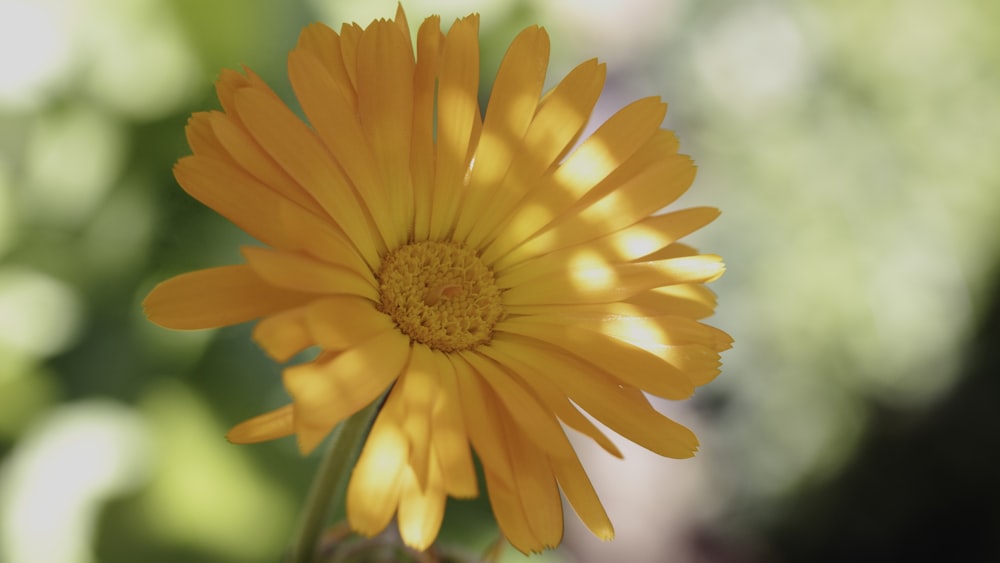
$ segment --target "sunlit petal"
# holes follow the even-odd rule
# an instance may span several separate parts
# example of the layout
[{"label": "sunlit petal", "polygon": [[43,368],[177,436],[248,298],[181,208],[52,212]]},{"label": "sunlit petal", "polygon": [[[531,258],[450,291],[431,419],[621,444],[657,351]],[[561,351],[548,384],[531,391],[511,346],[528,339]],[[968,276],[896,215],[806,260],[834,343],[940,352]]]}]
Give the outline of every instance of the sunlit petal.
[{"label": "sunlit petal", "polygon": [[719,256],[709,255],[668,259],[659,261],[610,264],[598,255],[579,253],[567,269],[540,276],[508,290],[503,295],[505,304],[515,305],[605,303],[626,300],[644,291],[675,284],[706,283],[718,278],[725,271]]},{"label": "sunlit petal", "polygon": [[456,21],[449,30],[443,44],[438,85],[435,180],[433,186],[429,231],[429,239],[439,239],[448,235],[458,211],[461,194],[459,188],[464,185],[470,146],[479,112],[477,93],[479,78],[479,44],[477,38],[479,19],[476,14]]},{"label": "sunlit petal", "polygon": [[[643,258],[671,244],[681,237],[697,230],[719,215],[715,208],[702,207],[687,209],[663,215],[649,217],[623,229],[595,239],[593,233],[580,228],[576,232],[583,241],[578,243],[565,239],[548,247],[543,253],[509,268],[497,268],[497,284],[503,287],[514,287],[541,275],[568,268],[582,256],[599,256],[609,263],[621,263]],[[530,252],[530,244],[518,249],[518,254]],[[532,240],[539,241],[541,237]]]},{"label": "sunlit petal", "polygon": [[542,28],[530,27],[519,34],[513,41],[500,66],[490,99],[467,188],[463,192],[463,208],[456,220],[454,238],[461,240],[465,238],[475,224],[482,221],[483,211],[493,199],[513,160],[537,108],[547,66],[549,45],[548,36]]},{"label": "sunlit petal", "polygon": [[432,436],[434,452],[439,462],[445,489],[450,495],[460,498],[474,497],[478,495],[478,485],[469,445],[469,438],[462,415],[462,409],[455,369],[444,354],[434,350],[433,358],[441,383],[440,392],[434,405],[432,415]]},{"label": "sunlit petal", "polygon": [[[326,362],[305,364],[286,369],[283,375],[284,384],[295,403],[295,418],[300,448],[304,452],[310,452],[335,425],[366,406],[382,393],[401,372],[409,356],[409,350],[404,337],[394,330],[390,329],[343,352]],[[305,436],[302,430],[309,430]]]},{"label": "sunlit petal", "polygon": [[501,331],[534,339],[563,352],[572,354],[614,375],[624,383],[668,399],[679,400],[689,398],[695,389],[688,378],[680,371],[653,354],[640,347],[606,334],[569,324],[549,323],[547,318],[533,321],[522,317],[501,322],[499,327]]},{"label": "sunlit petal", "polygon": [[402,477],[402,487],[398,510],[399,532],[405,543],[417,550],[426,550],[436,539],[444,517],[446,495],[441,473],[435,456],[429,459],[429,474],[425,483],[421,483],[412,465],[407,467]]},{"label": "sunlit petal", "polygon": [[347,512],[352,528],[364,534],[374,535],[382,531],[388,524],[396,511],[404,484],[403,477],[407,470],[408,443],[399,423],[394,401],[391,395],[372,428],[353,472],[347,490]]},{"label": "sunlit petal", "polygon": [[541,100],[536,113],[501,185],[495,192],[489,206],[482,210],[479,221],[474,224],[466,240],[468,244],[478,246],[489,236],[494,236],[496,231],[524,195],[533,187],[538,185],[544,173],[565,154],[582,131],[599,96],[605,80],[606,66],[592,59],[578,66]]},{"label": "sunlit petal", "polygon": [[505,353],[492,346],[486,346],[481,349],[483,354],[500,364],[510,367],[515,373],[511,375],[519,382],[534,391],[546,408],[550,409],[558,418],[568,426],[590,437],[612,455],[622,458],[621,452],[607,436],[584,416],[580,412],[568,399],[565,393],[561,390],[545,376],[536,372],[535,367],[520,360],[516,357]]},{"label": "sunlit petal", "polygon": [[576,149],[567,158],[551,175],[544,179],[541,187],[533,190],[523,199],[518,208],[505,224],[496,239],[487,245],[483,253],[483,260],[490,264],[536,233],[610,175],[644,144],[657,130],[666,112],[666,105],[654,98],[647,98],[633,103],[619,111]]},{"label": "sunlit petal", "polygon": [[647,401],[625,391],[613,376],[591,364],[563,352],[554,352],[543,344],[511,335],[502,335],[495,340],[494,347],[537,366],[539,373],[549,378],[558,386],[577,404],[611,429],[633,442],[664,456],[678,458],[690,457],[698,446],[698,441],[691,431],[654,410]]}]

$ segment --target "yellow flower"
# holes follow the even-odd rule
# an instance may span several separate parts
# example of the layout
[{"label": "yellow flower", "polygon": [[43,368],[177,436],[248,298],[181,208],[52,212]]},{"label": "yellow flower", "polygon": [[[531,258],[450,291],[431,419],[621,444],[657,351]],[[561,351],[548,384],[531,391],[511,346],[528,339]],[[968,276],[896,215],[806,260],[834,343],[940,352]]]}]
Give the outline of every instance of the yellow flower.
[{"label": "yellow flower", "polygon": [[689,188],[696,170],[671,132],[660,128],[667,106],[656,97],[639,100],[622,109],[576,146],[604,84],[605,66],[592,59],[580,65],[542,96],[550,42],[543,28],[528,27],[514,39],[499,69],[484,119],[479,108],[478,15],[457,20],[445,35],[436,16],[419,27],[415,51],[402,9],[393,20],[343,26],[339,34],[320,23],[306,27],[288,61],[291,83],[310,125],[303,123],[255,74],[224,71],[216,84],[223,111],[194,114],[186,131],[194,154],[177,162],[174,175],[187,192],[267,245],[242,248],[246,263],[186,273],[159,284],[143,303],[150,319],[166,328],[189,329],[217,327],[258,319],[253,338],[281,363],[311,347],[321,350],[316,360],[286,368],[282,376],[292,404],[235,426],[228,437],[237,443],[255,442],[295,434],[303,453],[312,451],[336,425],[389,391],[348,485],[347,511],[354,530],[376,535],[396,516],[405,543],[424,550],[438,534],[447,496],[466,498],[479,494],[469,443],[483,464],[489,498],[503,534],[523,552],[559,545],[564,530],[560,489],[586,525],[601,539],[612,539],[613,528],[562,426],[581,432],[620,458],[616,445],[578,409],[584,410],[611,430],[663,456],[689,458],[699,445],[692,432],[654,410],[645,394],[679,401],[718,374],[719,352],[731,346],[728,335],[698,321],[714,311],[714,295],[703,285],[722,274],[721,260],[675,241],[716,218],[717,209],[694,208],[653,216]]}]

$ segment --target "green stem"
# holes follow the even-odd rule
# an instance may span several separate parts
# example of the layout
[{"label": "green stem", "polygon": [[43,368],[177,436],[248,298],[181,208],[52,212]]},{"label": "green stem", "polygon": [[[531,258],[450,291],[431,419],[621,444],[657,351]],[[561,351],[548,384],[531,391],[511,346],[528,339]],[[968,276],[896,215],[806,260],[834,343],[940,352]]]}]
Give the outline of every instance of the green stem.
[{"label": "green stem", "polygon": [[309,492],[292,548],[290,562],[295,563],[313,563],[317,553],[317,542],[322,529],[326,522],[330,506],[338,495],[351,470],[377,411],[383,400],[379,398],[335,428],[330,445],[321,462]]}]

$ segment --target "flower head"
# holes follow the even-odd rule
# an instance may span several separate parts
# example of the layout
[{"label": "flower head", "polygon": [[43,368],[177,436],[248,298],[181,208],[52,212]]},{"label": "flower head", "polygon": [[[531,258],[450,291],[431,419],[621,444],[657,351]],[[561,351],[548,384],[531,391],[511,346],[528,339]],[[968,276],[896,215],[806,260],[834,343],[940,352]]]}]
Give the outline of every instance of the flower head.
[{"label": "flower head", "polygon": [[284,369],[283,380],[292,404],[235,426],[228,438],[242,444],[295,434],[302,452],[312,451],[336,425],[388,392],[348,485],[348,517],[353,529],[370,536],[379,532],[396,516],[404,542],[421,550],[434,542],[448,497],[473,497],[479,493],[470,445],[482,462],[488,494],[501,531],[521,551],[537,551],[561,542],[563,520],[560,490],[594,534],[610,540],[613,528],[563,429],[570,426],[620,457],[617,447],[580,409],[622,436],[666,457],[689,458],[699,445],[692,432],[654,410],[645,395],[684,400],[718,373],[719,353],[732,342],[726,334],[699,321],[714,311],[714,295],[702,285],[722,275],[722,261],[676,241],[717,217],[715,208],[694,208],[653,216],[689,188],[696,170],[671,132],[660,128],[667,106],[657,98],[642,99],[623,108],[582,142],[577,142],[604,85],[605,65],[587,60],[542,96],[549,46],[545,30],[531,26],[514,38],[497,75],[484,118],[478,105],[479,63],[477,15],[459,19],[443,34],[437,16],[424,20],[414,42],[401,8],[393,20],[343,26],[339,33],[319,23],[306,27],[288,60],[291,83],[310,124],[300,121],[254,72],[225,71],[216,83],[223,111],[194,114],[186,130],[194,154],[177,162],[174,175],[187,192],[267,245],[244,247],[245,263],[182,274],[155,287],[144,303],[150,320],[177,329],[211,328],[258,319],[253,338],[281,363],[310,347],[320,349],[317,359]]}]

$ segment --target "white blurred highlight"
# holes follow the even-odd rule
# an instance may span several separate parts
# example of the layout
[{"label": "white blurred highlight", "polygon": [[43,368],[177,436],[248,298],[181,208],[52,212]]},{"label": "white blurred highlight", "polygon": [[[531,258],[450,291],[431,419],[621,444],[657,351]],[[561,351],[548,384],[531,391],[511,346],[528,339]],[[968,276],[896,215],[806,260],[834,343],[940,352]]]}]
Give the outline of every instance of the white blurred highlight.
[{"label": "white blurred highlight", "polygon": [[63,9],[66,1],[12,0],[0,0],[0,108],[26,110],[40,106],[54,87],[64,76],[72,60],[73,49],[69,34],[69,21]]},{"label": "white blurred highlight", "polygon": [[148,438],[141,417],[129,408],[105,399],[67,405],[52,412],[25,436],[17,448],[0,469],[0,554],[6,563],[87,563],[95,561],[92,544],[100,508],[110,497],[132,490],[147,478],[149,466]]},{"label": "white blurred highlight", "polygon": [[75,225],[87,220],[103,201],[124,163],[125,133],[115,120],[99,111],[83,106],[77,106],[36,119],[25,150],[26,188],[21,199],[27,215],[45,224],[62,224]]},{"label": "white blurred highlight", "polygon": [[694,42],[695,68],[699,77],[718,102],[739,113],[752,114],[771,104],[787,99],[804,82],[808,61],[805,42],[799,26],[789,14],[775,6],[757,3],[744,5],[729,11],[724,18]]},{"label": "white blurred highlight", "polygon": [[55,278],[34,270],[23,268],[10,267],[0,270],[0,347],[19,351],[35,356],[46,357],[65,350],[78,336],[82,318],[82,308],[79,297],[73,288]]}]

